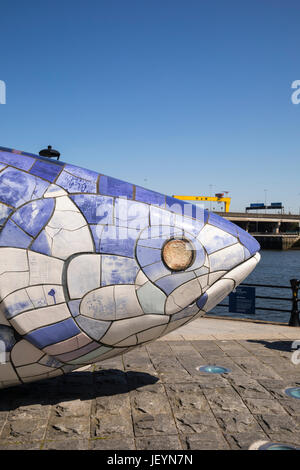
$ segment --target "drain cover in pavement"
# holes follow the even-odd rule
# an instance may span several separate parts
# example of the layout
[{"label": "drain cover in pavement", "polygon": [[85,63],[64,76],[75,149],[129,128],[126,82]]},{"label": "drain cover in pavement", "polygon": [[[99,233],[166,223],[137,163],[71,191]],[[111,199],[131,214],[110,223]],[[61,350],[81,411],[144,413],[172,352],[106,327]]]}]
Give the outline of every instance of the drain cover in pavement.
[{"label": "drain cover in pavement", "polygon": [[207,365],[205,366],[200,366],[196,368],[198,371],[203,372],[216,374],[220,374],[227,373],[231,372],[230,369],[225,368],[225,367],[213,365]]},{"label": "drain cover in pavement", "polygon": [[289,388],[285,390],[285,393],[289,396],[293,398],[300,399],[300,388],[298,387],[292,387],[294,388]]},{"label": "drain cover in pavement", "polygon": [[300,450],[300,449],[291,445],[282,443],[263,441],[255,441],[249,448],[249,450]]}]

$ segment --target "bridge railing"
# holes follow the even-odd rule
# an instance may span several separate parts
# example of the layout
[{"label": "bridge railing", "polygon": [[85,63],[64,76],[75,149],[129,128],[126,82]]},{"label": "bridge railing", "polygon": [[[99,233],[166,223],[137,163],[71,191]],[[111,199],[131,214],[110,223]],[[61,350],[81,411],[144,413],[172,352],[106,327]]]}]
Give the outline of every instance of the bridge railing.
[{"label": "bridge railing", "polygon": [[[293,326],[300,327],[298,304],[299,300],[298,293],[300,285],[300,281],[296,279],[290,279],[290,286],[284,286],[265,284],[241,283],[240,286],[253,287],[265,288],[270,289],[286,289],[290,291],[292,295],[291,297],[284,297],[272,295],[257,295],[255,290],[255,299],[262,299],[268,301],[281,301],[290,303],[290,308],[284,309],[275,307],[255,306],[255,310],[285,313],[289,313],[290,315],[288,325]],[[229,304],[224,304],[222,303],[217,305],[217,307],[229,307]],[[216,312],[212,311],[207,314],[213,314]],[[238,310],[236,313],[239,314]]]}]

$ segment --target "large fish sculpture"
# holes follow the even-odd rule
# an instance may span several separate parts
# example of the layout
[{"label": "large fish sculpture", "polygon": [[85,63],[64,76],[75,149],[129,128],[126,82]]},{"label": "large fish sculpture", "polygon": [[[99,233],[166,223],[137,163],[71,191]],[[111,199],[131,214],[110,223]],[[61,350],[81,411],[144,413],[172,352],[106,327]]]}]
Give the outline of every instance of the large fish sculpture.
[{"label": "large fish sculpture", "polygon": [[258,242],[241,228],[222,218],[199,207],[138,186],[57,160],[1,147],[0,152],[0,389],[56,376],[123,353],[154,340],[203,315],[221,301],[253,270],[260,258]]}]

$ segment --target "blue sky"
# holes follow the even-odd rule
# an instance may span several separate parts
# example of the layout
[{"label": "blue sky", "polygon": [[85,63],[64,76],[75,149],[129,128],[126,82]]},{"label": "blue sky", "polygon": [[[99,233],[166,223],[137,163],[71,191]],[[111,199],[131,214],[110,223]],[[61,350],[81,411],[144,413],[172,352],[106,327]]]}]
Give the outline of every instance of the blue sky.
[{"label": "blue sky", "polygon": [[35,153],[50,144],[61,152],[63,161],[79,165],[167,194],[209,195],[211,184],[213,193],[227,191],[232,198],[231,210],[242,210],[251,202],[273,202],[283,201],[286,211],[300,212],[300,105],[291,104],[292,82],[300,79],[300,6],[298,1],[256,0],[239,1],[171,0],[27,0],[1,0],[0,79],[5,81],[7,89],[6,105],[0,105],[0,145]]}]

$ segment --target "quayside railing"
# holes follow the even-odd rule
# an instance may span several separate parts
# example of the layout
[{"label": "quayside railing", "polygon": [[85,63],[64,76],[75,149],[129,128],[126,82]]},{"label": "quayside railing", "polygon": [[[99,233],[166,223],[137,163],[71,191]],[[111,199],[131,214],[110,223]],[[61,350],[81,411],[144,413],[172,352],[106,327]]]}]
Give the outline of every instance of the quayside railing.
[{"label": "quayside railing", "polygon": [[[291,309],[285,309],[274,307],[265,307],[255,306],[255,310],[290,313],[290,318],[288,324],[289,326],[293,326],[300,327],[298,304],[299,300],[298,293],[300,285],[300,280],[294,279],[290,279],[290,286],[285,285],[285,286],[278,285],[262,284],[246,283],[242,283],[237,287],[254,287],[276,289],[287,289],[291,291],[292,295],[291,297],[272,296],[262,295],[257,295],[255,289],[255,300],[260,299],[278,301],[284,301],[291,303]],[[229,303],[225,304],[222,303],[217,305],[217,307],[229,307]],[[234,313],[242,313],[238,311]],[[214,313],[213,311],[208,313]]]}]

